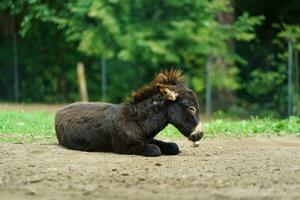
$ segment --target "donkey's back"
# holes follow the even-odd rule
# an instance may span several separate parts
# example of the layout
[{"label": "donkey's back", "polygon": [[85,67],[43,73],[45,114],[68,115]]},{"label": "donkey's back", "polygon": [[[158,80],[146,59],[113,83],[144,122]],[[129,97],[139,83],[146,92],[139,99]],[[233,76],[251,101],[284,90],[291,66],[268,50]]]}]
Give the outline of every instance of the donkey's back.
[{"label": "donkey's back", "polygon": [[58,111],[55,118],[55,128],[58,140],[60,144],[68,148],[77,150],[90,151],[112,151],[111,136],[111,132],[113,128],[113,119],[114,111],[118,106],[113,104],[105,103],[75,103],[67,106]]}]

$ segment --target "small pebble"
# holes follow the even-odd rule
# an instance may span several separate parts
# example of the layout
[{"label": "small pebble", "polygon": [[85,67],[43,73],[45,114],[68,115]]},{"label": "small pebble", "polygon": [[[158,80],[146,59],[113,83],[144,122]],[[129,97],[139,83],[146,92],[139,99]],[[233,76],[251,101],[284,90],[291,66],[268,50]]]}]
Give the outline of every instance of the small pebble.
[{"label": "small pebble", "polygon": [[198,140],[197,142],[193,142],[193,147],[199,147],[199,143],[200,144]]}]

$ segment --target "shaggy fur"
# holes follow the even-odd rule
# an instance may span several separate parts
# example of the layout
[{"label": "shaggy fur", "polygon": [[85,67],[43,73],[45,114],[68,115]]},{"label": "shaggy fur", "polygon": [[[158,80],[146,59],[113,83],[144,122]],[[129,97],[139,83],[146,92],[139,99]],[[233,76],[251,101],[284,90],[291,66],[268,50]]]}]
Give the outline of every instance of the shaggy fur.
[{"label": "shaggy fur", "polygon": [[193,91],[184,86],[184,78],[180,70],[169,70],[156,75],[152,82],[132,94],[132,99],[129,103],[125,103],[117,105],[106,103],[75,103],[67,106],[58,111],[55,118],[55,128],[57,137],[60,144],[70,149],[86,151],[91,151],[112,152],[126,154],[135,154],[147,156],[158,156],[162,154],[171,155],[178,154],[179,148],[175,143],[156,140],[154,138],[167,124],[171,123],[181,131],[183,135],[194,141],[200,140],[203,134],[202,130],[198,128],[200,123],[199,114],[199,107],[197,98]]},{"label": "shaggy fur", "polygon": [[157,94],[157,84],[173,85],[183,85],[185,82],[184,76],[183,76],[181,71],[177,69],[176,69],[174,70],[173,70],[161,72],[164,76],[160,76],[160,74],[158,74],[156,75],[151,83],[144,86],[140,89],[136,91],[132,92],[133,103],[134,102],[139,102],[144,100],[156,94]]}]

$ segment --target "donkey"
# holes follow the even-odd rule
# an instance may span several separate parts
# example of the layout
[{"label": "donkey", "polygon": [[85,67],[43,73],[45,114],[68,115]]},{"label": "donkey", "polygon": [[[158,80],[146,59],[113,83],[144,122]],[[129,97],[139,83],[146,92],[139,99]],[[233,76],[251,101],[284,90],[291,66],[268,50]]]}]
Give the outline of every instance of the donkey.
[{"label": "donkey", "polygon": [[176,155],[180,152],[176,143],[161,141],[153,138],[170,123],[176,127],[182,134],[192,141],[198,141],[202,138],[203,134],[199,113],[199,104],[195,93],[184,85],[184,78],[180,70],[169,70],[157,74],[151,82],[140,89],[132,93],[132,97],[130,101],[120,104],[100,103],[73,103],[61,109],[56,113],[55,122],[55,126],[56,134],[59,144],[70,149],[76,150],[100,152],[112,152],[122,154],[131,154],[147,156]]}]

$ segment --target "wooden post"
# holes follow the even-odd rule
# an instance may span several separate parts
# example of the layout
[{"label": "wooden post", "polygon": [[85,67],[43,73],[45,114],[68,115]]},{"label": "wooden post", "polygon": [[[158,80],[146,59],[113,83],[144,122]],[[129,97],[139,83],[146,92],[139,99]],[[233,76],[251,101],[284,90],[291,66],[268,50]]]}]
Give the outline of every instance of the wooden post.
[{"label": "wooden post", "polygon": [[88,102],[88,96],[86,84],[85,73],[84,65],[82,63],[78,63],[77,66],[77,68],[78,82],[80,95],[81,101],[86,102]]}]

